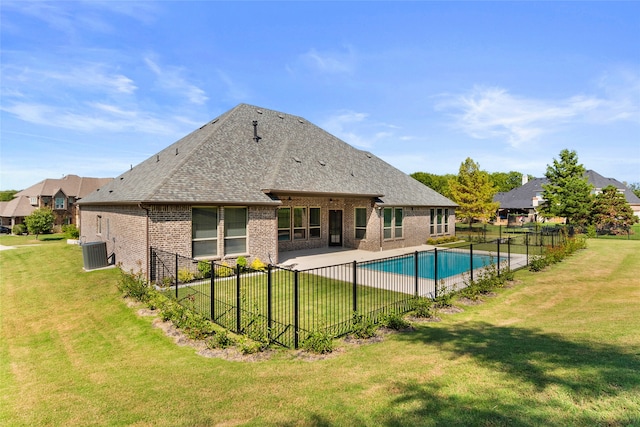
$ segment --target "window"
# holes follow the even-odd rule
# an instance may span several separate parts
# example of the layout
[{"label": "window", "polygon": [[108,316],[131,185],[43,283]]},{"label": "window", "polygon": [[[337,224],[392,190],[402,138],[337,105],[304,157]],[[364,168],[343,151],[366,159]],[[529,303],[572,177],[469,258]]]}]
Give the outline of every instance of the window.
[{"label": "window", "polygon": [[320,208],[309,208],[309,238],[321,238],[321,227]]},{"label": "window", "polygon": [[192,208],[192,256],[196,258],[199,257],[212,257],[217,256],[218,212],[218,208]]},{"label": "window", "polygon": [[393,214],[393,208],[384,208],[383,213],[384,217],[383,221],[384,239],[391,239],[392,237],[392,228],[393,220],[392,222]]},{"label": "window", "polygon": [[401,208],[395,208],[395,217],[394,230],[395,232],[394,237],[397,238],[402,238],[403,236],[403,209]]},{"label": "window", "polygon": [[226,207],[224,210],[224,236],[225,254],[242,254],[247,252],[247,208],[243,207]]},{"label": "window", "polygon": [[37,197],[32,197],[28,198],[30,199],[30,204],[34,206],[37,205]]},{"label": "window", "polygon": [[430,209],[430,234],[433,235],[447,233],[449,232],[449,209],[444,209],[441,208],[437,209]]},{"label": "window", "polygon": [[355,239],[366,239],[367,214],[367,208],[355,208]]},{"label": "window", "polygon": [[430,234],[433,235],[435,234],[435,209],[430,209]]},{"label": "window", "polygon": [[287,207],[288,208],[278,208],[278,241],[287,241],[291,239],[291,209]]},{"label": "window", "polygon": [[394,238],[398,239],[403,237],[403,208],[390,208],[384,208],[383,215],[384,215],[383,224],[383,233],[384,239],[390,239]]},{"label": "window", "polygon": [[312,239],[321,237],[321,215],[320,208],[314,207],[310,208],[304,207],[286,207],[278,209],[278,241],[301,240]]},{"label": "window", "polygon": [[101,215],[97,215],[96,220],[96,232],[99,236],[102,232],[102,217]]},{"label": "window", "polygon": [[302,207],[295,207],[294,210],[293,222],[294,234],[294,240],[303,240],[307,238],[307,221],[306,208]]},{"label": "window", "polygon": [[444,209],[444,232],[447,233],[449,232],[449,211],[448,209]]},{"label": "window", "polygon": [[56,197],[55,200],[55,206],[54,204],[55,209],[64,209],[65,201],[64,197]]}]

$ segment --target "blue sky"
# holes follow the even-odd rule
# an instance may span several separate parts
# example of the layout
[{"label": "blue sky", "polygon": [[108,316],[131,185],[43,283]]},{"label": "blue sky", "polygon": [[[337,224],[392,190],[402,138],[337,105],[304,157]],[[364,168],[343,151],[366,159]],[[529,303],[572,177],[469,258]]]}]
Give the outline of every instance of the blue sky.
[{"label": "blue sky", "polygon": [[486,171],[518,171],[540,177],[564,147],[576,151],[583,166],[624,182],[640,182],[640,2],[226,2],[2,1],[1,8],[0,189],[22,189],[44,179],[70,174],[99,177],[116,176],[239,103],[247,103],[303,117],[354,146],[370,151],[405,172],[457,173],[461,163],[469,156]]}]

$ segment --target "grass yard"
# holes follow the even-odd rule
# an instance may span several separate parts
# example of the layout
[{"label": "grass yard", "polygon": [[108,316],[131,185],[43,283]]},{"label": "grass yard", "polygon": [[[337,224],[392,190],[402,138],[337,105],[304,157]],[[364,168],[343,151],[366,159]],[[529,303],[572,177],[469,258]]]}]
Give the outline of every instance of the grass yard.
[{"label": "grass yard", "polygon": [[115,286],[119,273],[115,270],[82,272],[82,248],[54,240],[0,252],[0,426],[88,425],[183,426],[201,425],[404,426],[408,425],[613,426],[640,426],[640,266],[640,241],[598,239],[589,241],[589,248],[540,273],[516,272],[517,284],[480,305],[464,307],[462,314],[440,315],[442,322],[417,324],[414,331],[387,335],[381,342],[359,345],[340,342],[338,350],[325,359],[310,361],[291,351],[279,351],[267,361],[241,362],[198,356],[192,347],[181,347],[124,303]]}]

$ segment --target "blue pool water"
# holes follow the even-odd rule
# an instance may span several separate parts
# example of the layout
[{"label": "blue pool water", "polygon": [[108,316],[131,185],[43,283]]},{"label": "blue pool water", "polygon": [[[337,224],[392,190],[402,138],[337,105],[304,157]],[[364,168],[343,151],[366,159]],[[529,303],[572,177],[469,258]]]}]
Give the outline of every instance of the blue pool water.
[{"label": "blue pool water", "polygon": [[[467,272],[471,269],[470,253],[466,253],[443,251],[438,251],[437,257],[438,263],[438,279],[441,279]],[[415,263],[414,254],[402,257],[361,264],[361,267],[383,272],[414,276],[415,272]],[[421,278],[434,279],[434,262],[435,256],[433,251],[423,252],[418,254],[418,276]],[[496,258],[488,255],[480,254],[473,254],[473,269],[475,270],[496,262]]]}]

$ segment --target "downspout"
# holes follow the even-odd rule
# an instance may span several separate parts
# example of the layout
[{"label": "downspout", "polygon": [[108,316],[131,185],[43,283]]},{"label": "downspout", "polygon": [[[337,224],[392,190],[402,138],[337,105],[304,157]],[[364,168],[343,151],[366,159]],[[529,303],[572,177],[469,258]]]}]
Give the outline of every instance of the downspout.
[{"label": "downspout", "polygon": [[145,242],[145,275],[147,282],[150,280],[149,273],[149,209],[143,206],[141,201],[138,205],[139,208],[145,210],[146,214],[145,237],[146,241]]}]

